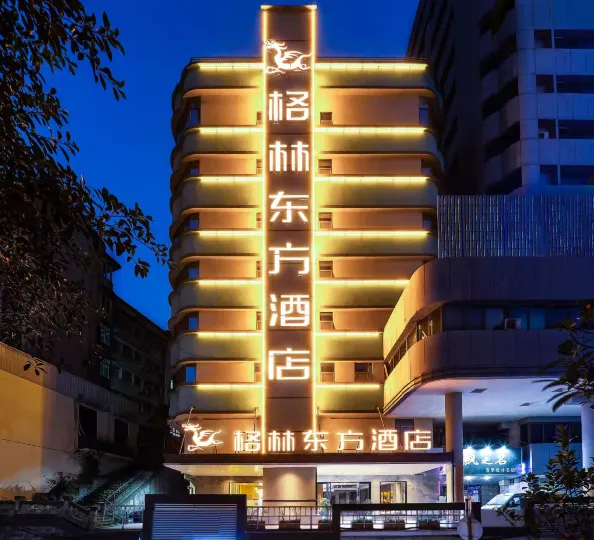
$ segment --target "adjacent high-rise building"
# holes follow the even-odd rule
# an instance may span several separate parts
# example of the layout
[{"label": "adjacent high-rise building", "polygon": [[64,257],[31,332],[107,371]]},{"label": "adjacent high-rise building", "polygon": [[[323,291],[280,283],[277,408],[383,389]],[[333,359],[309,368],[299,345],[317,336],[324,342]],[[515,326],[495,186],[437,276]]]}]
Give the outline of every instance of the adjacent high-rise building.
[{"label": "adjacent high-rise building", "polygon": [[444,117],[442,128],[442,146],[447,174],[442,187],[445,192],[461,194],[481,193],[506,194],[517,190],[582,189],[591,183],[594,176],[594,7],[591,2],[574,0],[420,0],[408,47],[408,56],[427,59],[433,67],[437,86],[443,97]]}]

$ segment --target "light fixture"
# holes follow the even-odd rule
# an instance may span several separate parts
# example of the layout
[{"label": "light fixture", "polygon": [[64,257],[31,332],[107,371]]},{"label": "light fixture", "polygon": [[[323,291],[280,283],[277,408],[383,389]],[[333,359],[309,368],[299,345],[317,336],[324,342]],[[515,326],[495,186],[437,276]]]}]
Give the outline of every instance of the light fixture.
[{"label": "light fixture", "polygon": [[316,388],[324,388],[352,390],[357,389],[359,390],[364,389],[376,389],[381,387],[383,385],[376,383],[320,383],[316,384]]},{"label": "light fixture", "polygon": [[314,232],[316,236],[331,236],[338,237],[342,236],[347,237],[424,237],[429,234],[429,230],[323,230]]},{"label": "light fixture", "polygon": [[195,178],[200,180],[201,183],[227,183],[250,182],[263,182],[263,176],[199,176]]},{"label": "light fixture", "polygon": [[465,480],[469,481],[473,479],[475,477],[473,476],[465,476],[464,479]]},{"label": "light fixture", "polygon": [[492,450],[490,446],[488,445],[480,451],[482,452],[480,453],[484,454],[488,454],[492,452]]},{"label": "light fixture", "polygon": [[195,65],[197,65],[199,69],[206,70],[262,70],[262,63],[241,63],[237,62],[227,63],[215,63],[199,62]]},{"label": "light fixture", "polygon": [[358,127],[354,126],[324,126],[315,128],[315,133],[329,133],[352,134],[391,134],[402,135],[421,134],[427,131],[427,128],[423,126],[400,126],[396,127],[382,126],[373,127],[367,126]]},{"label": "light fixture", "polygon": [[263,132],[263,128],[256,126],[240,126],[228,127],[223,126],[219,127],[199,127],[194,129],[200,133],[211,134],[224,134],[247,133],[259,133]]},{"label": "light fixture", "polygon": [[423,71],[427,68],[427,64],[422,63],[400,62],[383,62],[379,63],[367,62],[321,62],[315,64],[315,69],[326,70],[347,70],[390,71]]},{"label": "light fixture", "polygon": [[315,178],[315,182],[332,182],[355,183],[401,183],[405,184],[418,183],[426,183],[430,178],[426,176],[335,176],[331,175],[329,176],[319,176]]},{"label": "light fixture", "polygon": [[377,280],[371,279],[367,280],[361,279],[324,279],[322,280],[316,280],[314,284],[319,285],[349,286],[391,286],[404,287],[409,283],[409,279]]}]

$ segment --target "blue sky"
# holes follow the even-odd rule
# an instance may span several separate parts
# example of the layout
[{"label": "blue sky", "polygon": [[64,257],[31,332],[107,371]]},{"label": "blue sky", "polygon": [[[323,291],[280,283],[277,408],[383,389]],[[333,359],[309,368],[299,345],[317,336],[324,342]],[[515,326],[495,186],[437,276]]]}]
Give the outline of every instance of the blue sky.
[{"label": "blue sky", "polygon": [[[173,144],[170,128],[172,90],[191,56],[259,55],[259,5],[266,2],[251,0],[126,0],[119,2],[85,0],[86,8],[99,14],[107,8],[112,25],[119,28],[126,55],[115,58],[110,67],[116,77],[125,80],[126,101],[115,102],[112,94],[95,85],[88,70],[81,70],[75,78],[66,73],[58,76],[56,82],[63,105],[70,113],[70,131],[81,150],[72,163],[75,169],[93,186],[106,186],[128,204],[139,203],[143,210],[154,218],[154,231],[159,241],[168,244],[170,154]],[[351,56],[404,56],[418,0],[319,0],[319,54]],[[134,277],[131,265],[125,265],[114,277],[116,290],[124,299],[164,328],[169,317],[168,295],[170,291],[166,268],[151,264],[150,276],[144,280]],[[302,4],[288,0],[282,4]]]}]

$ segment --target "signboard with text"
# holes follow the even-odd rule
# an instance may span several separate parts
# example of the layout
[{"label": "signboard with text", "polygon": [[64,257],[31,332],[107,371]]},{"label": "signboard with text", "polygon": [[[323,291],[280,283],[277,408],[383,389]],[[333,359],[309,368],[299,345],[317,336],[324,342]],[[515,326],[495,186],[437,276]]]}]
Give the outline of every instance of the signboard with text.
[{"label": "signboard with text", "polygon": [[489,476],[505,474],[506,475],[523,474],[520,449],[502,446],[498,448],[493,448],[489,447],[481,448],[466,447],[463,451],[463,455],[464,475],[468,476],[485,475]]}]

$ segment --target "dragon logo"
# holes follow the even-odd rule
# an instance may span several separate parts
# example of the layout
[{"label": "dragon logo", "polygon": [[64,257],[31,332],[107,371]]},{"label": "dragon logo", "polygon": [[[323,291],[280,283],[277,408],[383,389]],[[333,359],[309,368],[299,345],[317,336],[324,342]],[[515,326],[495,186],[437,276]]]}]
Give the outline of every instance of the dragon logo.
[{"label": "dragon logo", "polygon": [[182,426],[185,432],[192,431],[192,440],[194,444],[189,444],[187,448],[189,452],[193,452],[197,450],[202,450],[222,444],[223,442],[215,439],[215,436],[219,434],[222,430],[215,431],[211,430],[204,430],[198,425],[188,423],[184,423]]},{"label": "dragon logo", "polygon": [[307,65],[306,60],[311,57],[311,54],[304,54],[298,51],[288,51],[285,43],[272,40],[265,41],[266,50],[274,52],[274,58],[275,66],[266,66],[266,74],[274,74],[279,73],[284,74],[288,72],[304,71],[311,70],[311,67]]}]

